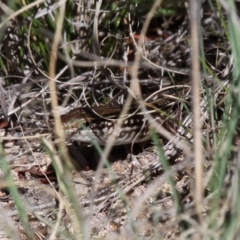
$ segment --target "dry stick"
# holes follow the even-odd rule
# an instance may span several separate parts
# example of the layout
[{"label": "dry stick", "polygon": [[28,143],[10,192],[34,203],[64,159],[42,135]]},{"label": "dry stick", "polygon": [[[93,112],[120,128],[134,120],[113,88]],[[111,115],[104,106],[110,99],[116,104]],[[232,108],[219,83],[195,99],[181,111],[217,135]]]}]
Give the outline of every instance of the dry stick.
[{"label": "dry stick", "polygon": [[[109,66],[126,67],[126,63],[125,61],[113,59],[106,58],[95,56],[92,54],[88,53],[88,54],[83,51],[79,53],[79,55],[90,60],[90,61],[71,60],[71,64],[75,66],[82,67],[94,67],[99,66],[97,67]],[[149,69],[157,69],[174,73],[184,75],[189,75],[191,74],[190,69],[184,69],[176,67],[167,67],[158,65],[154,63],[142,55],[143,59],[147,62],[141,63],[139,63],[139,66]],[[66,62],[67,62],[63,54],[59,53],[58,55],[60,59]],[[127,67],[130,67],[134,65],[134,62],[130,61],[129,61],[127,65]],[[207,76],[207,77],[212,78],[212,76],[208,75]],[[134,38],[132,42],[135,42]]]},{"label": "dry stick", "polygon": [[[59,17],[59,19],[57,23],[56,30],[53,41],[51,55],[50,54],[49,73],[49,78],[50,76],[49,82],[49,86],[51,98],[51,102],[53,111],[54,121],[55,123],[54,130],[56,137],[59,141],[58,144],[60,148],[61,149],[65,149],[64,144],[64,134],[60,118],[60,114],[58,110],[57,111],[58,105],[58,100],[56,94],[57,92],[56,83],[54,80],[56,76],[55,72],[56,66],[57,55],[58,47],[61,37],[62,25],[60,21],[62,20],[63,22],[63,19]],[[62,154],[69,159],[67,155],[66,151],[62,151]],[[61,171],[64,171],[61,167]]]},{"label": "dry stick", "polygon": [[[59,111],[57,110],[58,106],[58,100],[56,95],[57,91],[55,79],[56,75],[55,75],[58,47],[61,39],[61,35],[64,17],[65,9],[65,3],[60,8],[58,21],[57,22],[56,29],[52,46],[49,67],[49,74],[50,76],[49,85],[51,97],[51,101],[53,110],[54,120],[55,123],[54,130],[55,135],[58,140],[57,144],[60,150],[62,155],[62,159],[66,162],[64,164],[67,168],[64,173],[63,164],[59,161],[57,161],[58,167],[62,176],[65,174],[68,179],[69,176],[68,172],[72,167],[70,163],[70,158],[65,145],[64,140],[64,132],[63,130]],[[75,233],[78,235],[80,234],[80,230],[78,222],[76,218],[76,214],[72,214],[71,208],[64,201],[67,213],[70,218]],[[59,180],[59,186],[61,190],[66,194],[67,190],[63,183]],[[51,235],[52,239],[56,236]]]},{"label": "dry stick", "polygon": [[202,145],[201,136],[202,138],[201,129],[201,124],[200,117],[201,119],[201,114],[200,101],[201,103],[200,94],[200,85],[201,79],[200,75],[199,52],[199,23],[198,25],[199,13],[198,0],[190,0],[190,17],[191,39],[191,50],[192,76],[193,98],[193,113],[194,135],[194,146],[195,168],[196,181],[195,184],[195,203],[196,211],[198,215],[200,223],[202,223],[203,198],[203,160]]},{"label": "dry stick", "polygon": [[[96,67],[113,66],[121,67],[125,68],[126,66],[126,62],[121,60],[112,59],[95,56],[93,54],[87,53],[83,52],[79,52],[79,56],[83,56],[85,58],[92,61],[87,61],[71,60],[70,62],[73,66],[82,67]],[[148,69],[158,69],[162,71],[166,71],[170,73],[174,73],[189,76],[192,74],[190,69],[181,68],[175,67],[157,65],[150,60],[144,56],[141,56],[144,61],[146,62],[140,63],[139,62],[139,66]],[[214,79],[214,76],[208,74],[202,73],[201,72],[201,76],[210,81],[210,80]],[[59,58],[64,61],[68,63],[70,63],[68,61],[63,54],[59,53],[58,54]],[[134,64],[134,62],[130,61],[129,61],[127,65],[128,68],[131,68]],[[113,81],[119,85],[116,79]],[[135,43],[135,40],[132,36],[133,43]],[[137,44],[135,44],[136,49],[137,48]]]}]

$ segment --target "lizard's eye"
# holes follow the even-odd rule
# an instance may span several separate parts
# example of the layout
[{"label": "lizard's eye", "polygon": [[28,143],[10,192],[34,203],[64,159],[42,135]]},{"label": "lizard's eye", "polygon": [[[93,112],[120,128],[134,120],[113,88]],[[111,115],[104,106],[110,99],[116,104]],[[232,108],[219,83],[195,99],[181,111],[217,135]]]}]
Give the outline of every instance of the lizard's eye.
[{"label": "lizard's eye", "polygon": [[84,125],[87,127],[89,127],[90,124],[87,120],[86,123]]}]

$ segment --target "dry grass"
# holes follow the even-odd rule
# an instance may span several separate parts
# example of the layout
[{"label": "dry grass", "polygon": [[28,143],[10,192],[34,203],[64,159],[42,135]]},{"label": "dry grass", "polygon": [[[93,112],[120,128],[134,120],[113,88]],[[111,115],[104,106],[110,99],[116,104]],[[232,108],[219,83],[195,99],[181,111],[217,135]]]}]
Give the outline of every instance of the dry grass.
[{"label": "dry grass", "polygon": [[[1,153],[0,211],[1,217],[0,237],[8,239],[95,239],[237,239],[239,228],[238,218],[239,160],[238,116],[239,110],[239,76],[238,63],[240,58],[239,43],[239,4],[233,5],[232,1],[206,1],[200,5],[198,0],[192,1],[190,6],[184,1],[126,1],[44,1],[25,1],[24,6],[17,0],[8,5],[1,3],[0,46],[0,101],[2,108],[0,126],[2,142]],[[122,111],[107,146],[92,145],[88,146],[78,143],[67,144],[61,121],[61,115],[76,107],[108,106],[121,105]],[[123,124],[121,116],[126,115],[133,104],[138,104],[150,126],[151,142],[142,147],[134,146],[139,153],[127,159],[123,148],[114,147],[116,134]],[[81,171],[73,170],[71,162],[78,163],[81,154],[85,156],[85,164]],[[149,109],[159,113],[162,119],[160,124]]]}]

